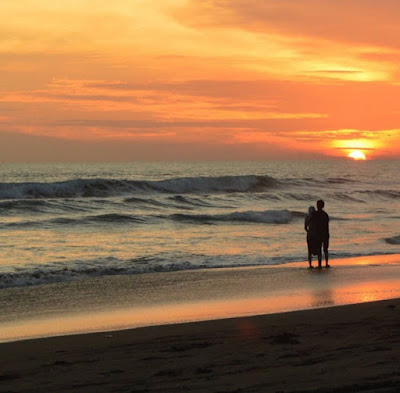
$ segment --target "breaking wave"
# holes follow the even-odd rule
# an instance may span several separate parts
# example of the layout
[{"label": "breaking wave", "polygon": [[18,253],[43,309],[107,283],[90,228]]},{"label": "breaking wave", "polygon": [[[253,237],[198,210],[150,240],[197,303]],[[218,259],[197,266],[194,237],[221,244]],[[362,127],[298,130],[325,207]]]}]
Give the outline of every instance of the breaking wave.
[{"label": "breaking wave", "polygon": [[197,193],[248,192],[262,192],[279,185],[279,181],[268,176],[262,176],[248,175],[243,176],[201,177],[195,177],[179,178],[157,181],[146,181],[103,179],[78,179],[60,182],[44,183],[0,183],[0,199],[38,199],[88,197],[107,197],[137,193],[170,193],[174,194]]}]

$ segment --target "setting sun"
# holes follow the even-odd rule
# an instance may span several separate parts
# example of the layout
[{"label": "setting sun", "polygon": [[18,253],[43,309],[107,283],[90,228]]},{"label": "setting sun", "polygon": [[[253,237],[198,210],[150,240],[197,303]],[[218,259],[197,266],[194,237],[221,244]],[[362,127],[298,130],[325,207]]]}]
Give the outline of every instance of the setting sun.
[{"label": "setting sun", "polygon": [[347,156],[355,160],[366,160],[366,157],[364,153],[358,150],[354,151],[353,151]]},{"label": "setting sun", "polygon": [[104,162],[199,160],[303,160],[346,158],[353,151],[359,150],[367,155],[367,160],[396,159],[400,156],[400,96],[398,58],[400,51],[400,26],[397,22],[400,3],[372,1],[340,2],[329,0],[266,1],[260,0],[152,0],[98,0],[94,11],[90,1],[4,0],[0,2],[1,39],[0,130],[0,162]]}]

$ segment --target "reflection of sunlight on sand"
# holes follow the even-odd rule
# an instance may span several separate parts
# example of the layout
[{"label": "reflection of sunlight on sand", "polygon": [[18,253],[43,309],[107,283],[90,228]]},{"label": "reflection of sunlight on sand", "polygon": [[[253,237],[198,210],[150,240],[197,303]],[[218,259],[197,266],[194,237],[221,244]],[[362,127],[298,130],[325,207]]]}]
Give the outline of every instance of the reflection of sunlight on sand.
[{"label": "reflection of sunlight on sand", "polygon": [[312,295],[311,306],[314,308],[324,307],[331,306],[335,304],[334,299],[334,291],[333,291],[329,289],[323,289],[325,290],[321,290],[313,292]]},{"label": "reflection of sunlight on sand", "polygon": [[[399,258],[399,254],[390,254],[386,255],[382,255],[366,256],[346,258],[335,259],[331,258],[329,261],[329,264],[334,267],[337,266],[342,266],[365,265],[381,265],[390,264],[399,265],[400,261]],[[289,267],[294,266],[305,267],[307,262],[295,262],[283,265],[279,267]]]},{"label": "reflection of sunlight on sand", "polygon": [[[153,307],[139,307],[114,311],[79,314],[63,317],[47,319],[40,319],[0,325],[0,341],[7,341],[24,338],[109,330],[114,330],[146,326],[237,317],[325,307],[337,305],[359,303],[400,297],[400,288],[399,281],[370,282],[339,287],[325,288],[307,291],[295,291],[288,295],[278,294],[256,298],[191,302],[180,304],[172,304]],[[242,326],[243,334],[257,335],[256,331],[251,331],[251,326]]]}]

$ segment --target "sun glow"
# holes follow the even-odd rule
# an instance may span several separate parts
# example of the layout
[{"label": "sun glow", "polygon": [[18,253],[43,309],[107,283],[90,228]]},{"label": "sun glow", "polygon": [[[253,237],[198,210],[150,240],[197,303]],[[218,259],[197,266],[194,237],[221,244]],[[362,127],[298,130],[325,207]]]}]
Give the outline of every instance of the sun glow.
[{"label": "sun glow", "polygon": [[[367,138],[351,139],[337,139],[332,142],[332,146],[333,150],[332,155],[351,158],[355,160],[368,160],[373,159],[379,155],[379,152],[385,144],[382,137],[380,141],[377,137],[368,139]],[[353,130],[337,130],[338,137],[344,137],[347,135],[352,133],[356,133],[365,134],[365,131]]]},{"label": "sun glow", "polygon": [[362,151],[357,150],[353,150],[355,151],[350,152],[348,156],[348,157],[353,159],[356,160],[366,160],[366,156],[365,155]]}]

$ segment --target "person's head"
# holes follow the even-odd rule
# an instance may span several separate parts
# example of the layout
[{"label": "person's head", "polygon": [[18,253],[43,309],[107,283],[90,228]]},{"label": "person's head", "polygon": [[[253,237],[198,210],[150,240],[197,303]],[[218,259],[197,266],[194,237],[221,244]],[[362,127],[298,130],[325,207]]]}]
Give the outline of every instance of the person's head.
[{"label": "person's head", "polygon": [[310,215],[315,212],[315,207],[314,206],[310,206],[308,210],[309,214]]},{"label": "person's head", "polygon": [[317,208],[318,210],[322,210],[324,208],[324,204],[325,205],[323,200],[321,199],[317,201]]}]

